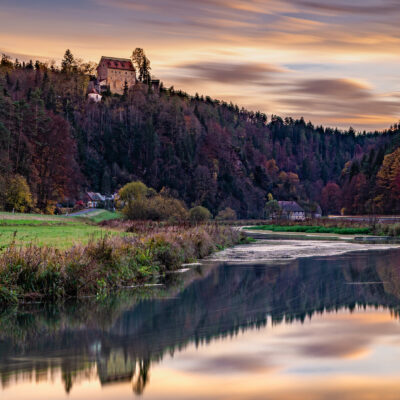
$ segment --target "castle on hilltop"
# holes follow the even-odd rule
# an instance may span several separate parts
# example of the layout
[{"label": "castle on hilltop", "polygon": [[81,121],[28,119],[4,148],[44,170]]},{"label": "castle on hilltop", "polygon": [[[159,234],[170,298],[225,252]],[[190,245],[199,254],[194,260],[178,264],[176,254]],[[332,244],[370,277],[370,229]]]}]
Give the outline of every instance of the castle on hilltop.
[{"label": "castle on hilltop", "polygon": [[[131,59],[110,57],[102,56],[97,68],[97,79],[89,84],[88,91],[88,99],[96,102],[100,102],[102,98],[102,93],[109,91],[112,93],[123,95],[125,87],[130,88],[139,82],[136,77],[136,71],[132,62]],[[158,90],[160,86],[160,79],[152,79],[148,82],[153,90]]]},{"label": "castle on hilltop", "polygon": [[97,77],[98,91],[101,92],[106,90],[109,88],[112,93],[123,94],[125,84],[130,87],[136,84],[136,72],[131,60],[130,59],[109,57],[102,56],[97,69]]}]

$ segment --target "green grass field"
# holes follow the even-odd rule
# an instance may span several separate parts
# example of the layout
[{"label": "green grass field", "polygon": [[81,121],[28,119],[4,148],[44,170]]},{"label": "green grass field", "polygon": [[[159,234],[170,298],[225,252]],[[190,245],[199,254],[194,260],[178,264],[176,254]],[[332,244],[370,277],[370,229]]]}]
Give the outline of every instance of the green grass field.
[{"label": "green grass field", "polygon": [[123,214],[119,212],[113,212],[105,210],[95,210],[95,211],[85,214],[82,215],[78,217],[73,217],[85,220],[89,220],[96,223],[109,220],[122,218]]},{"label": "green grass field", "polygon": [[325,233],[340,234],[344,235],[365,234],[370,234],[370,228],[361,228],[341,227],[343,228],[335,227],[313,226],[305,226],[297,225],[291,226],[269,225],[261,225],[259,226],[250,226],[243,229],[256,230],[268,231],[279,232],[288,232],[311,233]]},{"label": "green grass field", "polygon": [[13,240],[18,245],[26,245],[33,244],[41,246],[52,246],[61,249],[65,249],[77,244],[85,244],[91,239],[100,238],[107,234],[121,234],[121,232],[103,228],[95,224],[102,221],[121,217],[120,213],[114,213],[104,210],[97,210],[92,213],[77,217],[53,216],[34,214],[24,214],[0,213],[0,249],[9,245]]}]

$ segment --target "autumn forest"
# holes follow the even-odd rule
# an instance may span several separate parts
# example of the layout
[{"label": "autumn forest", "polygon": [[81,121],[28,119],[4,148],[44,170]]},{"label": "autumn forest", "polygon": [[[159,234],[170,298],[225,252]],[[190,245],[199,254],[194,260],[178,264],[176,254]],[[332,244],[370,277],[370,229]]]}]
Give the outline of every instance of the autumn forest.
[{"label": "autumn forest", "polygon": [[346,131],[316,126],[309,122],[249,111],[232,104],[197,95],[192,96],[172,88],[155,88],[143,82],[118,95],[106,93],[98,104],[87,99],[88,86],[94,79],[94,64],[72,61],[59,67],[38,62],[21,63],[3,55],[0,67],[0,209],[7,209],[6,187],[18,180],[27,185],[32,195],[32,209],[51,213],[56,203],[75,202],[88,190],[110,194],[132,180],[140,180],[158,191],[166,187],[172,196],[181,199],[189,206],[203,205],[214,214],[227,207],[234,209],[240,218],[262,218],[269,192],[277,200],[295,200],[304,204],[321,204],[324,213],[368,214],[373,213],[395,214],[400,212],[400,125],[396,124],[384,132],[356,132],[351,128]]}]

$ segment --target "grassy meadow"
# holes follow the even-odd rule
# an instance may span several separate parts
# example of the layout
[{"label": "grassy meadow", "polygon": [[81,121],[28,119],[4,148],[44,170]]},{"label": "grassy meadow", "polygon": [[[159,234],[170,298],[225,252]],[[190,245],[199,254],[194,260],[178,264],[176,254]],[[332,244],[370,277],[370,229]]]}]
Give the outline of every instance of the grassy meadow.
[{"label": "grassy meadow", "polygon": [[100,222],[121,217],[121,214],[103,210],[96,210],[89,213],[77,216],[53,216],[37,214],[26,214],[0,213],[0,249],[9,246],[12,242],[19,246],[32,244],[38,246],[48,246],[60,249],[66,249],[71,247],[76,244],[86,244],[93,239],[100,239],[107,234],[111,235],[122,234],[118,230],[105,228],[96,224]]}]

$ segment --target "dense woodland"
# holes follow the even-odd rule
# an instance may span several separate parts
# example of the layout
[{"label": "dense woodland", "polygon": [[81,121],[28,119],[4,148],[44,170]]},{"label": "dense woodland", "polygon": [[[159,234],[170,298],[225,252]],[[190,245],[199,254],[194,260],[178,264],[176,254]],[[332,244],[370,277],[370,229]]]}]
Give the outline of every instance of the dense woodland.
[{"label": "dense woodland", "polygon": [[261,218],[269,192],[277,200],[294,200],[321,204],[324,212],[369,213],[400,213],[400,124],[383,132],[357,133],[351,128],[347,131],[313,126],[302,119],[296,120],[252,112],[208,97],[191,96],[171,88],[156,88],[140,82],[120,96],[105,93],[100,104],[89,101],[86,95],[95,77],[93,63],[78,63],[70,53],[63,61],[61,68],[37,62],[21,63],[3,56],[0,66],[0,208],[10,208],[10,188],[30,190],[31,198],[26,207],[51,213],[57,202],[75,202],[88,190],[110,194],[132,180],[139,180],[158,191],[167,188],[171,195],[182,200],[189,206],[203,205],[215,215],[221,210],[231,206],[240,218]]}]

